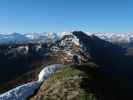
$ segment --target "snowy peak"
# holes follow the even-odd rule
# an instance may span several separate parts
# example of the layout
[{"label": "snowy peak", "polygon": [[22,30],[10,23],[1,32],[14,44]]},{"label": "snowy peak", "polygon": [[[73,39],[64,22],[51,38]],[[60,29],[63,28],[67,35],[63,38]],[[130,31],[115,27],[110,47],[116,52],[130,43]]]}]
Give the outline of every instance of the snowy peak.
[{"label": "snowy peak", "polygon": [[29,38],[25,37],[25,35],[18,33],[13,33],[11,34],[0,34],[0,44],[14,43],[19,43],[27,41],[28,39]]},{"label": "snowy peak", "polygon": [[[6,44],[17,43],[15,44],[19,43],[17,44],[21,43],[19,44],[24,43],[40,43],[51,42],[55,42],[55,41],[60,39],[64,37],[64,36],[68,36],[73,35],[74,39],[72,41],[76,43],[78,45],[79,45],[78,43],[78,39],[74,37],[73,32],[63,32],[59,33],[49,32],[38,33],[32,32],[30,33],[16,33],[8,34],[0,33],[0,44]],[[106,41],[118,44],[123,44],[125,45],[126,43],[126,46],[131,46],[133,43],[133,33],[94,33],[86,32],[87,35],[92,36],[94,35],[100,38],[101,39],[106,40]]]},{"label": "snowy peak", "polygon": [[67,35],[72,35],[72,32],[63,32],[61,33],[60,34],[60,38],[61,38]]},{"label": "snowy peak", "polygon": [[[133,33],[102,33],[98,32],[100,33],[85,32],[85,34],[87,34],[89,36],[94,36],[92,35],[99,37],[101,39],[105,40],[109,42],[116,43],[129,43],[133,42]],[[74,32],[62,32],[60,35],[60,37],[62,37],[66,35],[73,35]],[[76,34],[80,34],[81,31],[74,31],[78,33]]]},{"label": "snowy peak", "polygon": [[49,41],[47,40],[52,40],[50,42],[53,42],[58,39],[58,37],[56,33],[45,33],[47,32],[41,33],[37,33],[31,32],[33,33],[28,33],[22,34],[24,33],[18,33],[4,34],[5,33],[0,34],[0,44],[9,44],[13,43],[17,44],[26,43],[39,43],[42,42],[40,43],[49,42]]},{"label": "snowy peak", "polygon": [[[87,33],[83,33],[89,36],[95,36],[103,40],[110,42],[114,44],[120,45],[120,46],[128,48],[126,47],[133,47],[133,33],[95,33],[85,32]],[[72,32],[78,35],[82,32],[80,31],[74,31],[76,32]]]},{"label": "snowy peak", "polygon": [[85,33],[88,35],[94,35],[104,40],[114,43],[126,43],[133,42],[133,33]]}]

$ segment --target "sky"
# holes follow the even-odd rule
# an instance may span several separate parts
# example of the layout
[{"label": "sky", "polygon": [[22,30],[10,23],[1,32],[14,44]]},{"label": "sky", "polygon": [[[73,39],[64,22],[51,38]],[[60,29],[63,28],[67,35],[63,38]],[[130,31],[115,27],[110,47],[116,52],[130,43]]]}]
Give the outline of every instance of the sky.
[{"label": "sky", "polygon": [[57,32],[72,31],[76,30],[77,31],[82,30],[80,31],[91,32],[121,32],[133,32],[133,0],[0,0],[0,32],[4,33],[21,32],[25,33],[26,32]]}]

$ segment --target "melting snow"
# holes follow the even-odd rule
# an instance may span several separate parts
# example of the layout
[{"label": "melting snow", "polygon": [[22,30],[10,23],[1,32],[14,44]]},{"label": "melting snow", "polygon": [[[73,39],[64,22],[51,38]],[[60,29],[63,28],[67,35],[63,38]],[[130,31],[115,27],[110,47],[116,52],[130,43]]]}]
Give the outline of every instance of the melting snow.
[{"label": "melting snow", "polygon": [[39,88],[42,82],[43,82],[49,78],[50,76],[51,75],[55,72],[62,67],[64,66],[61,64],[54,64],[52,65],[47,66],[43,69],[42,69],[38,76],[38,81],[30,82],[26,84],[19,86],[11,90],[10,90],[7,92],[1,95],[0,96],[0,100],[25,100],[30,96],[34,94],[35,90]]},{"label": "melting snow", "polygon": [[38,81],[43,82],[43,81],[48,79],[49,76],[53,74],[53,73],[59,69],[61,69],[59,68],[63,65],[61,64],[53,64],[55,65],[51,65],[46,68],[42,69],[43,70],[39,73],[38,77]]}]

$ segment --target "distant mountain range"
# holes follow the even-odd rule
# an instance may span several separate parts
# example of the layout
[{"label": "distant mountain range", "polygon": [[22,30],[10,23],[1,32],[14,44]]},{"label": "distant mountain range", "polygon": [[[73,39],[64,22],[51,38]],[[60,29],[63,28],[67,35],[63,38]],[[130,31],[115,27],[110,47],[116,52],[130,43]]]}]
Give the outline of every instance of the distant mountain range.
[{"label": "distant mountain range", "polygon": [[38,43],[42,42],[40,43],[48,42],[48,40],[53,40],[51,41],[57,40],[58,37],[57,34],[53,33],[28,33],[24,34],[20,33],[12,33],[10,34],[0,34],[0,44],[15,44],[30,43]]},{"label": "distant mountain range", "polygon": [[[18,43],[33,42],[46,42],[47,39],[57,39],[57,38],[62,36],[66,34],[71,34],[71,32],[67,32],[57,33],[59,34],[51,32],[47,33],[49,32],[39,33],[35,33],[31,32],[33,33],[14,33],[8,34],[0,33],[0,44],[5,43]],[[118,43],[128,43],[133,42],[133,33],[97,33],[99,32],[95,33],[86,32],[86,34],[90,36],[90,35],[94,35],[99,37],[100,38],[111,42]]]}]

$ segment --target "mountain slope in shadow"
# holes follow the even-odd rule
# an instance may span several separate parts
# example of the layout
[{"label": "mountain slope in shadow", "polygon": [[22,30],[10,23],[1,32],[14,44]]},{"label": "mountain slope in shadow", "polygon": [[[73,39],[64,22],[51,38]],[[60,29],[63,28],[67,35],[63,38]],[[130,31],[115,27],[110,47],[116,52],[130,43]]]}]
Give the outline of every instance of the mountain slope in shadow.
[{"label": "mountain slope in shadow", "polygon": [[[0,45],[0,68],[1,68],[0,72],[0,76],[2,76],[0,80],[0,85],[2,82],[2,84],[11,80],[15,79],[17,77],[21,76],[21,75],[34,69],[41,65],[42,61],[46,59],[46,57],[42,55],[45,54],[45,50],[47,54],[48,51],[47,48],[43,47],[37,51],[36,48],[37,50],[37,44],[21,44],[23,45],[17,44],[10,45],[12,44],[8,45]],[[29,48],[27,49],[29,50],[25,50],[25,47]]]},{"label": "mountain slope in shadow", "polygon": [[[119,46],[103,40],[95,36],[89,36],[84,33],[80,31],[76,31],[72,33],[79,39],[79,40],[82,45],[82,48],[84,52],[85,52],[92,57],[94,62],[100,66],[98,69],[99,72],[103,74],[103,76],[101,79],[102,84],[106,85],[106,88],[110,88],[111,89],[107,89],[111,91],[110,93],[112,93],[112,96],[116,97],[118,100],[121,99],[133,98],[132,92],[133,88],[133,68],[133,57],[125,55],[127,50]],[[106,91],[104,92],[108,92],[110,91]]]}]

